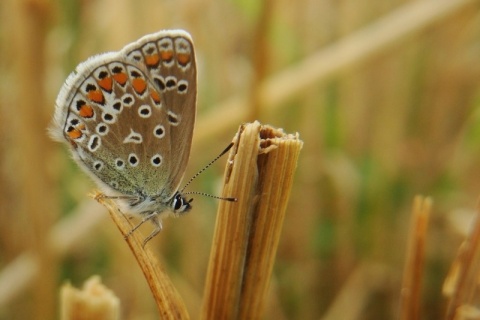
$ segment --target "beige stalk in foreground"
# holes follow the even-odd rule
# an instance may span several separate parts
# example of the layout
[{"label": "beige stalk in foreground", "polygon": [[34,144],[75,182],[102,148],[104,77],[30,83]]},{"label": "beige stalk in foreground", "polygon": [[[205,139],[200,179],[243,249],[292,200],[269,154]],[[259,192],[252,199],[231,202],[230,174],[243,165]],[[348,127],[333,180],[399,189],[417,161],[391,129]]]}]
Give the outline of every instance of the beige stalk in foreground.
[{"label": "beige stalk in foreground", "polygon": [[261,317],[288,201],[299,154],[303,144],[297,135],[286,134],[281,130],[256,122],[241,126],[234,141],[235,147],[231,150],[225,174],[223,197],[237,197],[238,202],[220,202],[206,282],[202,319],[257,319]]}]

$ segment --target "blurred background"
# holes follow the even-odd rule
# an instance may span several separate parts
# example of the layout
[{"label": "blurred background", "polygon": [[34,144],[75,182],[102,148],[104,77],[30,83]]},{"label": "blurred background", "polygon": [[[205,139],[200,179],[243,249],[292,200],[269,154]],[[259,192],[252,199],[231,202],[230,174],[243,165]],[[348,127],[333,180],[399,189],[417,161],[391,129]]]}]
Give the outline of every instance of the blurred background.
[{"label": "blurred background", "polygon": [[[94,273],[121,298],[122,319],[158,319],[157,310],[141,271],[105,210],[87,195],[95,186],[73,162],[64,146],[49,140],[46,130],[53,113],[56,96],[68,74],[81,62],[94,54],[117,50],[144,35],[161,29],[182,28],[191,32],[196,47],[199,83],[197,124],[186,177],[190,177],[227,146],[241,123],[256,120],[284,129],[289,133],[298,132],[305,144],[301,154],[266,305],[265,319],[320,319],[327,314],[355,275],[363,274],[365,285],[349,292],[352,300],[361,304],[352,318],[347,305],[344,319],[397,319],[413,197],[418,194],[432,197],[433,205],[427,237],[421,308],[421,319],[440,319],[445,313],[446,301],[441,288],[477,208],[480,183],[480,0],[378,0],[218,1],[196,0],[55,0],[1,0],[0,7],[0,319],[52,319],[58,317],[58,290],[67,281],[78,287]],[[195,320],[199,314],[214,225],[217,201],[196,196],[192,213],[178,219],[166,219],[163,232],[149,244],[166,267]],[[225,158],[198,178],[189,189],[219,195]]]}]

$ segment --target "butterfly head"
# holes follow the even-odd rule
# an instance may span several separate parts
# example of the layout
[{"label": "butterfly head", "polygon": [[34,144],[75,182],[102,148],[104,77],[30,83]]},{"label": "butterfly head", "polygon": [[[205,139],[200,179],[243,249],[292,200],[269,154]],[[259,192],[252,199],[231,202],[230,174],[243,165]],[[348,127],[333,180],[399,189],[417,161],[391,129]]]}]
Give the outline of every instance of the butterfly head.
[{"label": "butterfly head", "polygon": [[192,206],[191,205],[192,200],[193,202],[193,198],[187,200],[181,193],[177,191],[172,198],[169,203],[170,209],[176,214],[186,213],[187,212],[191,210]]}]

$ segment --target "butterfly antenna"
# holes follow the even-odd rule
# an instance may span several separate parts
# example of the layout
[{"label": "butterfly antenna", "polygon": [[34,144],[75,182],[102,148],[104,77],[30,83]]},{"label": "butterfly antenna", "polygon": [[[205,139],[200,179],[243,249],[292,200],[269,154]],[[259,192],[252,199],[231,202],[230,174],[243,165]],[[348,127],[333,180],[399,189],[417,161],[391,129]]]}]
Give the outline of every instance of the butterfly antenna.
[{"label": "butterfly antenna", "polygon": [[208,197],[219,200],[223,200],[231,202],[237,202],[237,198],[231,197],[222,197],[216,196],[201,192],[186,192],[188,193],[183,193],[183,195],[187,195],[192,194],[199,195],[203,196]]},{"label": "butterfly antenna", "polygon": [[[210,162],[203,168],[194,175],[179,192],[182,193],[188,187],[191,182],[195,179],[208,168],[226,153],[233,147],[234,143],[232,141],[221,153]],[[233,198],[225,198],[217,197],[205,194],[192,192],[190,192],[186,194],[200,194],[211,197],[224,200],[231,199],[235,199]],[[230,201],[237,201],[235,200],[227,200]]]}]

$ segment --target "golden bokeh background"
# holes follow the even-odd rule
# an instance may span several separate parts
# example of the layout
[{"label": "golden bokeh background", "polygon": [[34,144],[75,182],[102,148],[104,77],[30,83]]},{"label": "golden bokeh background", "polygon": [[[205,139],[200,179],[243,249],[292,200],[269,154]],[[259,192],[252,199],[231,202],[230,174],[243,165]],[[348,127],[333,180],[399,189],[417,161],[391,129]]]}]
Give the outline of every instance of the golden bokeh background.
[{"label": "golden bokeh background", "polygon": [[[67,280],[77,287],[96,273],[121,299],[122,319],[158,319],[157,310],[142,274],[104,208],[86,195],[95,187],[70,159],[65,147],[51,141],[46,130],[53,113],[56,96],[68,74],[81,62],[94,54],[117,50],[144,35],[161,29],[182,28],[190,32],[195,42],[198,64],[198,112],[191,157],[186,176],[190,177],[226,147],[241,123],[256,120],[299,134],[305,144],[301,153],[265,310],[265,319],[327,319],[343,294],[349,294],[353,305],[344,305],[345,319],[397,319],[412,203],[416,194],[428,195],[434,201],[427,236],[421,307],[422,319],[442,319],[448,302],[442,294],[442,285],[476,212],[480,183],[480,0],[361,1],[307,0],[292,1],[122,0],[1,0],[0,11],[0,319],[53,319],[58,317],[58,290]],[[197,196],[191,213],[181,218],[164,221],[164,231],[149,244],[168,269],[194,320],[199,315],[218,201]],[[188,188],[218,195],[225,158]],[[348,291],[353,277],[363,277],[363,286]],[[150,225],[141,231],[148,234]]]}]

